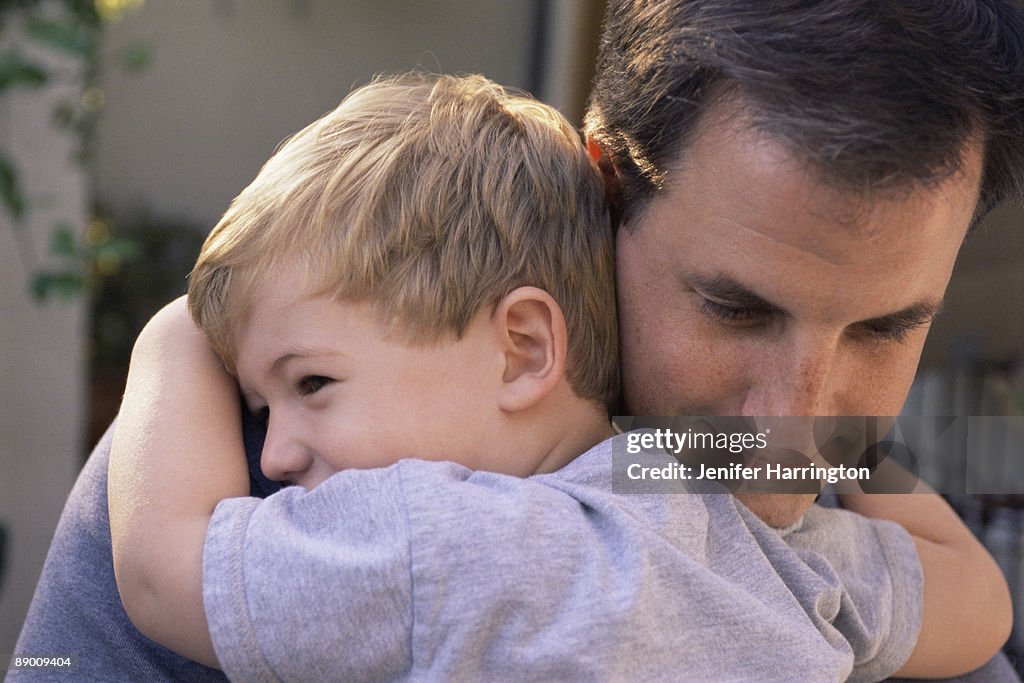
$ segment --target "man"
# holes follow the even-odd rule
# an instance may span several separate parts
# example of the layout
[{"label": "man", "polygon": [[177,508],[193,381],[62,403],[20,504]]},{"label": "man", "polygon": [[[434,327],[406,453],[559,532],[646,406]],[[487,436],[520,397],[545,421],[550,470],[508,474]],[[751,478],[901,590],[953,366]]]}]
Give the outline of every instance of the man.
[{"label": "man", "polygon": [[[610,7],[586,127],[593,154],[605,171],[620,211],[617,258],[625,401],[628,413],[655,415],[898,415],[910,387],[929,324],[940,306],[957,251],[969,227],[999,201],[1019,195],[1024,176],[1024,43],[1020,5],[1014,2],[884,2],[750,3],[727,0],[704,2],[616,2]],[[781,527],[795,519],[811,500],[765,497],[746,501],[767,521]]]},{"label": "man", "polygon": [[[621,218],[616,247],[625,407],[637,415],[898,415],[911,384],[930,321],[938,311],[959,247],[968,229],[998,201],[1019,196],[1024,174],[1024,22],[1019,2],[884,2],[753,3],[721,1],[647,3],[627,0],[610,5],[586,126],[592,153],[605,173]],[[765,522],[782,528],[799,520],[814,496],[761,494],[740,496]],[[871,515],[877,501],[865,496],[845,496],[843,505]],[[919,501],[907,496],[907,515]]]}]

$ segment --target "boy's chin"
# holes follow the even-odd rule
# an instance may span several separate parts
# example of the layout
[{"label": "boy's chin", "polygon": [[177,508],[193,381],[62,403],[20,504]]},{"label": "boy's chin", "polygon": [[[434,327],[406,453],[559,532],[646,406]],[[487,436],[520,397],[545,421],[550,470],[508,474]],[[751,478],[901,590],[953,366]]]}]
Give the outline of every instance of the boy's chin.
[{"label": "boy's chin", "polygon": [[787,494],[763,493],[736,493],[736,498],[768,525],[777,528],[787,527],[797,522],[816,499],[816,494],[801,493]]}]

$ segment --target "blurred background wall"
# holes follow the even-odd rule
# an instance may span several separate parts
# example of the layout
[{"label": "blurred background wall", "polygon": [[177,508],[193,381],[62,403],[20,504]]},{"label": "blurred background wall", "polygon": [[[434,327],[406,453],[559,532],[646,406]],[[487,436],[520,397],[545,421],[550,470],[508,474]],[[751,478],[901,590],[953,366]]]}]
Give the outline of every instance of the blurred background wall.
[{"label": "blurred background wall", "polygon": [[[353,86],[365,83],[373,74],[417,68],[448,72],[481,72],[501,83],[537,91],[550,72],[545,29],[558,3],[454,0],[438,3],[392,0],[238,2],[216,0],[208,2],[150,2],[107,31],[107,49],[116,53],[139,39],[153,47],[153,59],[148,69],[130,75],[112,68],[102,83],[107,103],[98,131],[96,190],[99,198],[118,214],[137,207],[165,216],[182,216],[207,228],[217,220],[235,194],[248,183],[283,138],[332,108]],[[569,106],[577,113],[582,105],[573,101]]]},{"label": "blurred background wall", "polygon": [[[51,226],[58,220],[74,225],[89,249],[100,250],[125,240],[123,248],[98,251],[89,291],[69,298],[33,299],[26,284],[37,264],[19,255],[18,234],[0,214],[0,522],[7,530],[7,568],[0,568],[0,653],[11,653],[62,505],[85,455],[117,410],[128,349],[139,327],[163,303],[185,290],[185,276],[205,234],[283,138],[333,107],[350,89],[377,74],[419,67],[433,71],[482,73],[502,83],[529,90],[579,122],[589,84],[603,4],[602,0],[448,0],[428,3],[421,0],[103,0],[104,6],[124,5],[103,26],[96,88],[72,94],[98,113],[87,163],[69,164],[73,146],[51,127],[53,104],[68,95],[57,82],[0,104],[0,144],[16,152],[34,196],[46,198],[28,226],[39,263],[45,261]],[[995,376],[1024,400],[1020,371],[1024,329],[1024,213],[1018,208],[1001,209],[969,240],[923,358],[921,374]],[[126,56],[139,68],[123,69]]]}]

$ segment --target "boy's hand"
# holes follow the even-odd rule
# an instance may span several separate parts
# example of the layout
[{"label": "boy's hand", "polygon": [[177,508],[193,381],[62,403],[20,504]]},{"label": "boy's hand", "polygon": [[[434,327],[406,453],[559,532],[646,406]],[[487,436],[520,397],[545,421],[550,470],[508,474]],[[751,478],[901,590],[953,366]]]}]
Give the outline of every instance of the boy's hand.
[{"label": "boy's hand", "polygon": [[988,552],[941,497],[919,481],[916,494],[869,494],[839,491],[843,507],[867,517],[894,521],[909,531],[918,550],[924,577],[924,589],[921,630],[917,644],[910,658],[896,675],[902,677],[927,678],[955,676],[972,671],[988,662],[999,650],[1008,638],[1012,624],[1012,605],[1008,587],[1002,572]]},{"label": "boy's hand", "polygon": [[237,387],[189,316],[184,297],[166,306],[146,325],[133,350],[126,390],[111,448],[108,493],[115,577],[127,614],[143,634],[179,653],[210,666],[219,666],[209,637],[202,599],[202,561],[205,536],[212,512],[220,499],[248,495],[248,479],[240,425]]}]

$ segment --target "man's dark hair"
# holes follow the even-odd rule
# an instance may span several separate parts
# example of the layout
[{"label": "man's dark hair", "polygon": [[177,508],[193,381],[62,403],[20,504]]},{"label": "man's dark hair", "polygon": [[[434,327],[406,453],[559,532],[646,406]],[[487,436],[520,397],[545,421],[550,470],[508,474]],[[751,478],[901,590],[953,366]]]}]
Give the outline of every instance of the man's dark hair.
[{"label": "man's dark hair", "polygon": [[617,171],[619,212],[626,220],[641,209],[664,180],[667,169],[692,140],[705,111],[724,98],[737,102],[755,127],[787,145],[796,156],[810,163],[824,180],[840,188],[864,192],[932,184],[959,170],[965,145],[976,136],[983,143],[984,163],[978,216],[1006,198],[1019,197],[1024,187],[1024,6],[1016,0],[610,0],[586,122],[587,134],[602,146]]}]

